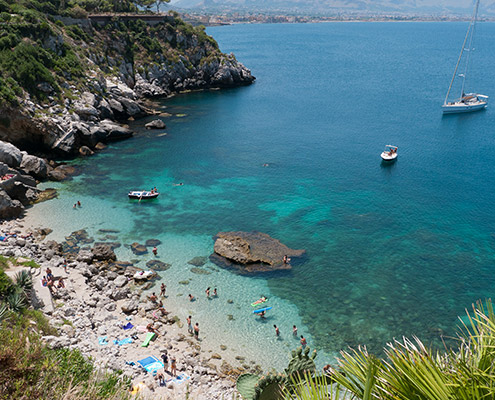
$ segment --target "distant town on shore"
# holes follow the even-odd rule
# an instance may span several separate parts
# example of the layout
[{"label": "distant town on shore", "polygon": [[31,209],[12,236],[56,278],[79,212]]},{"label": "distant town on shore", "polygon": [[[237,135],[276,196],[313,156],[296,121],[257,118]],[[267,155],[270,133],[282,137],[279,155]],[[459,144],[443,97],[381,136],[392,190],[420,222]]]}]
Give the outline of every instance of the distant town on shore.
[{"label": "distant town on shore", "polygon": [[[470,17],[467,15],[460,15],[448,14],[442,15],[434,14],[430,15],[418,14],[378,13],[340,13],[333,15],[299,15],[288,13],[237,11],[225,11],[191,10],[178,10],[185,21],[194,25],[214,26],[235,24],[240,23],[309,23],[332,22],[430,22],[467,21]],[[490,22],[495,20],[494,16],[493,17],[480,18],[480,21]]]}]

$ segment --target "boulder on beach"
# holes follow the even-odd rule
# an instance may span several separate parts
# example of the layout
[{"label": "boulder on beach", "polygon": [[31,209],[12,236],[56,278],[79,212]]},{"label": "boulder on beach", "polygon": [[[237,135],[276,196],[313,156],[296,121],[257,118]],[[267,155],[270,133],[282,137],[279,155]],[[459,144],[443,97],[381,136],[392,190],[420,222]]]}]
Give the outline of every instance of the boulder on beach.
[{"label": "boulder on beach", "polygon": [[6,164],[10,167],[16,168],[20,166],[23,156],[20,150],[15,146],[11,144],[6,142],[0,141],[0,161]]},{"label": "boulder on beach", "polygon": [[291,269],[291,264],[283,262],[284,256],[293,257],[301,257],[306,251],[292,249],[282,244],[279,240],[275,239],[264,233],[258,232],[220,232],[215,237],[214,252],[210,257],[211,260],[222,267],[231,267],[236,269],[243,273],[267,272],[277,270],[284,270]]},{"label": "boulder on beach", "polygon": [[31,155],[24,155],[21,162],[20,167],[25,173],[32,175],[38,179],[46,179],[48,175],[48,170],[47,163],[42,159],[38,157]]}]

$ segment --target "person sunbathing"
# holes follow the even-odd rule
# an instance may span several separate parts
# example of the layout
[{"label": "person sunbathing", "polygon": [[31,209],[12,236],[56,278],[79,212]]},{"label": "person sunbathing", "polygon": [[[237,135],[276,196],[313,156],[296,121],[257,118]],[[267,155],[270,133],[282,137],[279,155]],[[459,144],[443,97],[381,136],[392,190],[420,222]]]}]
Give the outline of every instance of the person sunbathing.
[{"label": "person sunbathing", "polygon": [[153,326],[153,323],[149,323],[146,328],[147,328],[148,332],[152,332],[158,335],[159,335],[158,329]]}]

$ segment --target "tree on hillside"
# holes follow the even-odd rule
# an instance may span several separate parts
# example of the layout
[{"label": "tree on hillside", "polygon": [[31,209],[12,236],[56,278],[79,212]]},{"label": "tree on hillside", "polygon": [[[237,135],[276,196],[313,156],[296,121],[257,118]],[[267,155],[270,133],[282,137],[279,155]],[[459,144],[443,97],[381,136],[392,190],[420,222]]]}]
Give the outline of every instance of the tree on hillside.
[{"label": "tree on hillside", "polygon": [[171,1],[169,0],[136,0],[136,4],[139,6],[147,8],[150,8],[154,3],[156,6],[156,11],[158,14],[160,7],[160,5],[164,3],[168,3]]},{"label": "tree on hillside", "polygon": [[171,1],[169,0],[156,0],[155,2],[157,10],[157,14],[159,12],[159,8],[161,4],[165,3],[169,3]]}]

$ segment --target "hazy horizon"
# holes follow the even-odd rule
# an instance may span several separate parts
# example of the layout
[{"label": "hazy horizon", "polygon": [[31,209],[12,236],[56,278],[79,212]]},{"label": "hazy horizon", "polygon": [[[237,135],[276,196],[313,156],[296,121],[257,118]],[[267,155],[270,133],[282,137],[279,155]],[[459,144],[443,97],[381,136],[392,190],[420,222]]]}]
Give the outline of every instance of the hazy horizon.
[{"label": "hazy horizon", "polygon": [[[219,11],[223,10],[264,12],[271,11],[283,11],[304,14],[313,13],[328,14],[351,13],[392,13],[422,15],[458,15],[467,16],[472,14],[475,0],[282,0],[171,0],[170,5],[182,8],[201,9],[207,11]],[[495,0],[480,1],[479,16],[495,16]]]}]

